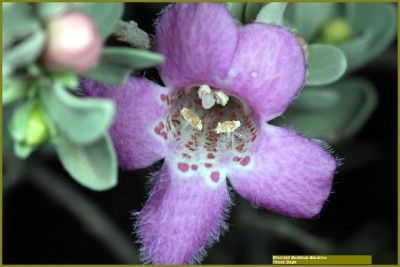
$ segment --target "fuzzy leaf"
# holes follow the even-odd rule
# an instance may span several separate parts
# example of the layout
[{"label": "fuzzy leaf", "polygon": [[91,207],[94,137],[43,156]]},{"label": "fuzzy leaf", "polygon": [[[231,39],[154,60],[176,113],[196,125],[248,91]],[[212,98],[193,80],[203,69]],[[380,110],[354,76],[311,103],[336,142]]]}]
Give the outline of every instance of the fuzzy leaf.
[{"label": "fuzzy leaf", "polygon": [[114,104],[111,100],[88,98],[80,98],[70,94],[60,83],[54,83],[53,86],[42,88],[41,93],[42,100],[45,105],[49,115],[53,122],[70,141],[77,144],[86,144],[94,142],[103,136],[107,131],[112,122],[114,111]]},{"label": "fuzzy leaf", "polygon": [[108,37],[113,31],[115,27],[121,18],[123,14],[123,3],[80,3],[78,4],[74,4],[75,8],[74,9],[80,10],[85,12],[91,16],[96,24],[102,38]]},{"label": "fuzzy leaf", "polygon": [[23,142],[25,138],[26,133],[26,129],[30,115],[37,104],[37,101],[28,101],[15,108],[12,118],[9,125],[9,131],[11,136],[15,141],[19,142]]},{"label": "fuzzy leaf", "polygon": [[121,85],[125,83],[133,69],[138,69],[152,67],[161,63],[164,61],[164,57],[161,55],[150,51],[131,48],[115,47],[110,47],[104,49],[101,59],[97,66],[88,72],[82,75],[97,81],[108,84],[116,84]]},{"label": "fuzzy leaf", "polygon": [[[353,78],[323,87],[307,87],[303,89],[303,92],[283,116],[273,122],[275,124],[288,126],[300,131],[304,135],[310,138],[315,138],[324,140],[330,143],[336,143],[354,136],[362,127],[367,121],[377,104],[377,96],[375,88],[371,83],[363,79]],[[320,102],[320,106],[316,109],[313,103],[318,98]],[[311,104],[310,108],[306,107],[305,103]]]},{"label": "fuzzy leaf", "polygon": [[2,34],[3,38],[3,48],[8,46],[9,44],[22,36],[25,36],[32,31],[32,27],[35,28],[39,26],[39,21],[35,18],[33,14],[32,5],[27,3],[2,3],[3,15],[3,30]]},{"label": "fuzzy leaf", "polygon": [[82,74],[84,76],[90,79],[95,80],[102,83],[109,84],[121,85],[127,82],[129,75],[130,77],[131,69],[126,67],[125,67],[108,63],[108,62],[100,60],[97,66],[86,73]]},{"label": "fuzzy leaf", "polygon": [[228,8],[233,16],[235,17],[238,22],[242,23],[243,15],[246,3],[234,2],[229,2],[227,3],[226,3]]},{"label": "fuzzy leaf", "polygon": [[153,67],[164,62],[164,56],[160,54],[145,50],[131,48],[117,47],[111,47],[105,48],[103,54],[102,59],[109,63],[114,65],[118,65],[135,69],[141,69],[146,68]]},{"label": "fuzzy leaf", "polygon": [[2,96],[2,101],[3,105],[6,105],[21,98],[25,96],[27,92],[29,84],[27,80],[22,78],[16,77],[15,77],[7,79],[3,79]]},{"label": "fuzzy leaf", "polygon": [[259,3],[253,2],[255,3],[247,3],[245,7],[244,14],[244,22],[247,23],[252,23],[256,19],[257,15],[261,9],[265,4],[266,3]]},{"label": "fuzzy leaf", "polygon": [[68,138],[63,138],[62,136],[54,141],[54,144],[60,160],[66,170],[77,182],[83,186],[96,191],[106,190],[114,187],[117,183],[117,162],[115,153],[111,139],[107,133],[106,135],[95,142],[88,145],[78,145],[69,141]]},{"label": "fuzzy leaf", "polygon": [[[341,48],[348,58],[348,67],[349,71],[355,70],[372,60],[384,51],[392,42],[397,32],[396,6],[391,3],[346,3],[346,17],[350,22],[357,37],[355,37],[359,44],[357,44],[363,48],[367,46],[367,49],[358,50],[359,47],[345,43],[339,46]],[[350,42],[354,42],[352,39]]]},{"label": "fuzzy leaf", "polygon": [[50,2],[46,3],[38,3],[36,4],[37,10],[38,15],[45,21],[47,21],[53,17],[65,12],[69,10],[71,6],[71,4],[67,3],[53,2]]},{"label": "fuzzy leaf", "polygon": [[283,18],[287,5],[287,3],[269,3],[262,8],[258,14],[255,21],[256,22],[268,24],[273,24],[282,25],[283,23]]},{"label": "fuzzy leaf", "polygon": [[322,26],[332,18],[336,12],[336,3],[292,3],[288,11],[288,15],[289,19],[297,30],[306,41],[310,41],[315,36]]},{"label": "fuzzy leaf", "polygon": [[309,48],[308,73],[306,79],[306,84],[315,86],[316,85],[321,85],[331,83],[339,79],[344,74],[346,70],[347,64],[346,58],[343,52],[339,49],[332,45],[318,44],[312,44]]},{"label": "fuzzy leaf", "polygon": [[19,106],[15,109],[10,122],[8,126],[9,132],[14,142],[13,147],[14,145],[14,153],[18,158],[23,159],[27,158],[35,148],[37,146],[26,144],[25,140],[26,136],[27,128],[29,124],[30,115],[37,105],[37,101],[28,101],[23,104]]},{"label": "fuzzy leaf", "polygon": [[13,69],[24,66],[33,62],[38,58],[44,48],[45,42],[46,37],[44,32],[39,27],[35,28],[32,28],[30,33],[21,40],[21,43],[18,44],[5,50],[4,59]]}]

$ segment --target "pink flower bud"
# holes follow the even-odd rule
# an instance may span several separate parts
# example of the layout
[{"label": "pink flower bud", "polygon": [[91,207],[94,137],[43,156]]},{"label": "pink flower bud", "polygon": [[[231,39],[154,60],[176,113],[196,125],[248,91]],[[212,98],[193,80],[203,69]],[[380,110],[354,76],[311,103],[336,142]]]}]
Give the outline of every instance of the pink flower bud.
[{"label": "pink flower bud", "polygon": [[54,71],[64,71],[69,70],[77,72],[84,72],[88,70],[96,64],[102,51],[102,41],[98,31],[91,17],[81,12],[70,12],[57,17],[56,17],[49,22],[48,27],[48,40],[42,57],[44,66],[49,70]]}]

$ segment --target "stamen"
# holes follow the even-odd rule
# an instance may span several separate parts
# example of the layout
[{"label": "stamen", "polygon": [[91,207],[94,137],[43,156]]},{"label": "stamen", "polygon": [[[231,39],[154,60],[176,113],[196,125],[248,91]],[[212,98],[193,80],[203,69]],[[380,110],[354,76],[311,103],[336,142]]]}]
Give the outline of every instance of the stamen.
[{"label": "stamen", "polygon": [[198,95],[201,100],[202,106],[204,109],[208,109],[212,108],[215,104],[215,99],[212,93],[211,88],[207,85],[201,85],[198,90]]},{"label": "stamen", "polygon": [[218,122],[217,127],[214,129],[217,134],[226,133],[231,133],[235,131],[235,130],[241,126],[241,123],[242,122],[233,120],[233,121]]},{"label": "stamen", "polygon": [[229,99],[229,96],[224,93],[223,91],[219,90],[218,90],[214,92],[217,104],[219,104],[223,106],[224,106],[228,103]]},{"label": "stamen", "polygon": [[193,112],[189,109],[185,108],[182,108],[180,112],[184,119],[188,122],[196,129],[200,131],[201,131],[203,127],[201,119]]},{"label": "stamen", "polygon": [[208,109],[212,108],[215,104],[216,103],[221,105],[224,106],[228,103],[229,99],[229,96],[227,95],[222,91],[221,90],[213,91],[211,89],[208,85],[201,85],[198,89],[198,96],[202,101],[202,106],[204,109]]}]

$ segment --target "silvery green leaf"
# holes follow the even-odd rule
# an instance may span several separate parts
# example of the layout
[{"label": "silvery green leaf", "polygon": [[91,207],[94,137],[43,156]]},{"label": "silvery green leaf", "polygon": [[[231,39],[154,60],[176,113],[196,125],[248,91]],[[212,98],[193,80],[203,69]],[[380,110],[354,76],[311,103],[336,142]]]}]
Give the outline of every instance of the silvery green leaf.
[{"label": "silvery green leaf", "polygon": [[346,58],[343,52],[338,48],[332,45],[320,44],[314,44],[309,46],[309,56],[307,73],[306,82],[307,85],[314,85],[312,86],[327,84],[331,83],[337,80],[342,77],[346,70],[347,64]]},{"label": "silvery green leaf", "polygon": [[121,18],[123,14],[123,3],[74,3],[73,9],[83,11],[90,15],[93,19],[99,31],[102,38],[108,37],[113,31],[118,22]]},{"label": "silvery green leaf", "polygon": [[133,69],[138,69],[152,67],[161,63],[164,61],[164,57],[161,55],[150,51],[131,48],[115,47],[109,47],[104,49],[102,56],[97,66],[82,75],[92,79],[104,83],[121,85],[125,83]]},{"label": "silvery green leaf", "polygon": [[255,22],[263,23],[268,24],[273,24],[282,25],[283,23],[283,19],[284,15],[287,5],[287,3],[281,3],[275,2],[277,3],[270,3],[264,6],[259,12],[255,20]]},{"label": "silvery green leaf", "polygon": [[4,52],[5,52],[3,60],[10,66],[14,69],[27,65],[35,61],[40,55],[44,47],[46,37],[44,31],[39,27],[33,29],[33,27],[31,32],[21,40],[19,44],[6,48]]},{"label": "silvery green leaf", "polygon": [[235,17],[238,22],[242,23],[243,21],[244,11],[246,3],[234,2],[229,2],[227,3],[226,3],[229,10],[234,17]]},{"label": "silvery green leaf", "polygon": [[53,17],[68,11],[71,7],[71,3],[53,2],[49,2],[45,3],[37,3],[36,6],[37,12],[40,17],[45,21],[47,21]]},{"label": "silvery green leaf", "polygon": [[344,53],[347,59],[348,66],[346,71],[351,71],[357,67],[362,65],[369,59],[370,55],[369,50],[372,39],[372,34],[370,30],[366,30],[363,34],[352,39],[348,41],[338,45],[338,46]]},{"label": "silvery green leaf", "polygon": [[81,98],[73,95],[69,92],[59,83],[55,83],[45,88],[41,88],[41,98],[47,110],[49,115],[53,122],[59,129],[62,134],[72,142],[78,144],[86,144],[94,142],[100,138],[107,132],[110,125],[111,125],[114,113],[114,104],[111,100],[88,98]]},{"label": "silvery green leaf", "polygon": [[133,48],[117,47],[105,47],[102,57],[102,61],[103,60],[114,65],[118,65],[128,67],[132,69],[141,69],[146,68],[153,67],[160,64],[164,62],[164,56],[160,54],[146,50],[137,49]]},{"label": "silvery green leaf", "polygon": [[29,82],[25,79],[18,77],[12,77],[14,78],[4,79],[3,78],[2,97],[2,101],[3,105],[6,105],[23,97],[26,95],[29,86]]},{"label": "silvery green leaf", "polygon": [[334,90],[315,90],[314,87],[305,87],[301,92],[301,97],[299,97],[294,101],[294,105],[297,111],[312,111],[325,110],[338,104],[340,100],[340,95]]},{"label": "silvery green leaf", "polygon": [[3,15],[3,30],[2,34],[3,38],[3,48],[9,45],[17,39],[21,38],[21,36],[25,36],[32,31],[31,28],[35,28],[39,26],[39,21],[35,18],[32,6],[32,4],[26,3],[2,3]]},{"label": "silvery green leaf", "polygon": [[106,190],[114,187],[117,183],[117,162],[114,148],[111,139],[108,134],[107,134],[95,142],[87,145],[78,145],[72,142],[67,138],[61,136],[53,141],[60,160],[66,170],[77,182],[83,186],[96,191]]},{"label": "silvery green leaf", "polygon": [[260,3],[253,2],[249,3],[246,3],[244,13],[244,22],[247,23],[252,23],[256,19],[257,15],[261,9],[265,4],[266,3]]},{"label": "silvery green leaf", "polygon": [[329,21],[336,13],[336,3],[310,3],[290,3],[288,10],[288,19],[292,22],[294,26],[304,39],[308,42],[313,39],[323,25]]},{"label": "silvery green leaf", "polygon": [[102,83],[109,84],[121,85],[127,82],[131,72],[131,69],[127,67],[111,64],[101,59],[98,65],[82,75],[90,79],[95,80]]},{"label": "silvery green leaf", "polygon": [[25,138],[26,130],[27,124],[28,126],[28,121],[33,110],[37,105],[37,101],[33,100],[30,100],[20,105],[15,108],[9,126],[8,124],[10,134],[13,139],[18,142],[22,142]]},{"label": "silvery green leaf", "polygon": [[397,32],[397,14],[395,5],[391,3],[346,3],[346,17],[350,22],[353,29],[357,36],[355,38],[361,39],[365,42],[368,42],[368,47],[367,51],[359,51],[352,46],[349,47],[345,42],[340,46],[349,58],[348,63],[350,71],[358,68],[372,60],[384,51],[392,42]]},{"label": "silvery green leaf", "polygon": [[17,157],[21,159],[25,159],[28,158],[31,153],[35,150],[36,146],[34,146],[26,144],[19,142],[15,142],[14,145],[14,153]]},{"label": "silvery green leaf", "polygon": [[59,72],[54,74],[53,76],[55,80],[64,86],[69,89],[77,89],[77,88],[79,84],[79,80],[76,74],[72,72]]},{"label": "silvery green leaf", "polygon": [[[330,143],[337,143],[345,139],[350,138],[359,132],[371,115],[377,104],[377,97],[376,90],[372,84],[367,80],[356,78],[350,78],[328,86],[318,87],[306,87],[300,95],[289,108],[285,114],[273,122],[277,124],[291,127],[299,131],[304,135],[310,138],[315,138],[324,140]],[[320,102],[318,108],[315,108],[315,102],[317,97]],[[307,103],[312,106],[306,107]]]}]

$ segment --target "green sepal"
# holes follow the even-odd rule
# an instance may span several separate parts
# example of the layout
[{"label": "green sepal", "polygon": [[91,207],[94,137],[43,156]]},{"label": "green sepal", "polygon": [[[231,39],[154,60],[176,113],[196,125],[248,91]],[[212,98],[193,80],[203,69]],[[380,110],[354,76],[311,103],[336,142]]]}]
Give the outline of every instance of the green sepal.
[{"label": "green sepal", "polygon": [[59,158],[66,171],[81,185],[95,191],[107,190],[113,187],[117,184],[117,176],[118,172],[117,163],[115,152],[110,136],[107,134],[93,143],[85,145],[79,145],[70,141],[68,138],[61,136],[58,138],[53,140]]},{"label": "green sepal", "polygon": [[47,110],[50,117],[61,133],[72,142],[78,144],[86,144],[94,142],[103,136],[107,131],[112,122],[115,107],[113,102],[111,100],[90,98],[81,98],[73,95],[69,92],[59,83],[55,82],[44,88],[41,88],[41,98]]},{"label": "green sepal", "polygon": [[287,5],[287,3],[276,2],[275,4],[274,2],[266,5],[260,10],[256,17],[255,22],[270,24],[282,25],[283,23],[283,19],[284,15]]},{"label": "green sepal", "polygon": [[322,87],[308,87],[304,88],[303,92],[280,118],[276,119],[273,123],[279,125],[293,128],[309,138],[315,138],[324,140],[330,143],[337,143],[343,140],[350,138],[359,132],[371,115],[377,104],[377,97],[376,90],[370,82],[364,79],[355,78],[351,78],[328,86]]},{"label": "green sepal", "polygon": [[306,80],[306,85],[317,86],[332,83],[342,77],[346,70],[347,65],[347,61],[345,56],[343,52],[338,48],[332,45],[320,44],[313,44],[308,47],[309,56]]}]

